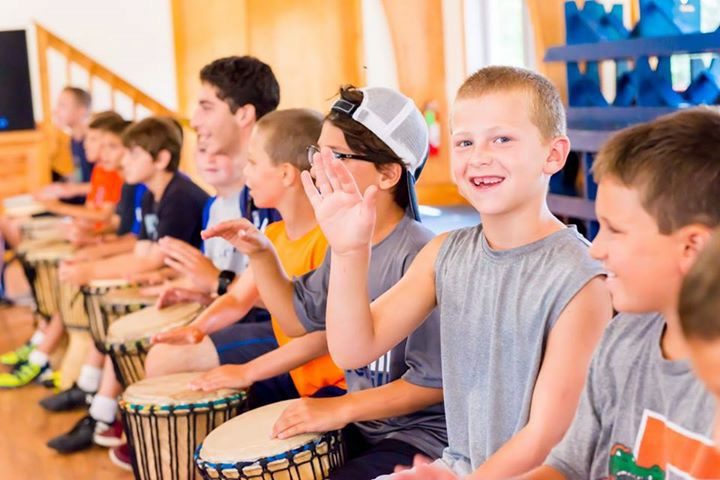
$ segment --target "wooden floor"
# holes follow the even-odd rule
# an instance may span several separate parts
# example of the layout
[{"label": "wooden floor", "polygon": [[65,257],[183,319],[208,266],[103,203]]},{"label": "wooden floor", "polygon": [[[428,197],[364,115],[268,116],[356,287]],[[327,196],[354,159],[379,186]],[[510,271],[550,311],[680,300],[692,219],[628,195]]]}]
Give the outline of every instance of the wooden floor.
[{"label": "wooden floor", "polygon": [[[21,479],[83,480],[88,479],[132,480],[132,474],[118,468],[110,462],[107,450],[96,446],[87,451],[69,455],[61,455],[44,445],[48,439],[68,431],[76,421],[85,414],[81,411],[58,414],[49,414],[38,405],[38,401],[53,392],[43,387],[34,384],[23,388],[12,390],[0,390],[0,478],[4,480]],[[0,352],[4,352],[26,341],[32,332],[32,320],[29,308],[25,307],[0,308]],[[26,292],[26,287],[18,270],[13,266],[6,277],[11,297],[16,297]]]}]

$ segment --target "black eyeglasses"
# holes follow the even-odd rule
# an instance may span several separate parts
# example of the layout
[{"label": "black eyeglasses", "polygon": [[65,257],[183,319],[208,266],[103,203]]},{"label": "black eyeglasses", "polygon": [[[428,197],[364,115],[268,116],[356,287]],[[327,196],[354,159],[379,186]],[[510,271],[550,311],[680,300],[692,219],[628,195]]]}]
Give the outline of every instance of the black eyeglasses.
[{"label": "black eyeglasses", "polygon": [[[340,160],[351,159],[366,161],[375,163],[374,161],[370,156],[359,154],[338,152],[332,151],[335,158]],[[313,166],[314,162],[313,158],[315,154],[320,152],[320,148],[315,145],[311,145],[307,147],[307,155],[309,164]]]}]

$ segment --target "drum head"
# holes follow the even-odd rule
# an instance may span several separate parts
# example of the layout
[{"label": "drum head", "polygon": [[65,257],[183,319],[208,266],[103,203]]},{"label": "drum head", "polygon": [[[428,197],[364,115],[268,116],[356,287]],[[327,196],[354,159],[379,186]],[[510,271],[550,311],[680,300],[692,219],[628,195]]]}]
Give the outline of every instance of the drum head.
[{"label": "drum head", "polygon": [[225,423],[211,432],[203,442],[199,456],[200,461],[220,464],[250,463],[264,458],[273,457],[303,446],[319,439],[320,434],[303,434],[284,440],[271,438],[272,427],[283,412],[293,400],[289,400],[269,405],[252,410]]},{"label": "drum head", "polygon": [[114,279],[98,279],[90,281],[88,286],[92,290],[103,290],[108,289],[125,287],[129,285],[129,282],[124,279],[116,278]]},{"label": "drum head", "polygon": [[102,306],[124,305],[140,305],[151,306],[156,302],[157,296],[142,295],[139,290],[139,288],[133,287],[128,288],[122,288],[115,290],[113,290],[103,295],[101,302]]},{"label": "drum head", "polygon": [[107,337],[107,342],[116,344],[135,341],[151,336],[157,333],[173,329],[185,325],[200,312],[201,306],[195,302],[175,305],[162,309],[152,306],[124,316],[110,325]]},{"label": "drum head", "polygon": [[213,392],[194,391],[189,389],[189,383],[203,373],[183,373],[145,379],[131,385],[125,390],[121,399],[128,404],[148,406],[183,405],[195,405],[211,403],[231,397],[239,395],[239,391],[231,389],[223,389]]},{"label": "drum head", "polygon": [[68,257],[74,252],[75,248],[69,243],[57,243],[55,244],[41,246],[28,251],[26,257],[29,262],[42,261],[58,261]]},{"label": "drum head", "polygon": [[13,217],[19,217],[30,216],[46,212],[47,210],[43,204],[35,200],[32,195],[28,194],[22,195],[8,197],[3,200],[4,212],[5,215]]}]

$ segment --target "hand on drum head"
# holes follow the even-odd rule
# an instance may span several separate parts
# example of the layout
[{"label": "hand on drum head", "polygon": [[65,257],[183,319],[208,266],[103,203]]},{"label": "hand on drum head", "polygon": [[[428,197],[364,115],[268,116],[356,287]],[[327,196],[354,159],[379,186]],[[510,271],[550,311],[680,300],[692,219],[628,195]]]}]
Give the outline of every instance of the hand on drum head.
[{"label": "hand on drum head", "polygon": [[222,238],[231,244],[241,252],[249,256],[272,248],[270,242],[265,235],[246,219],[239,219],[222,222],[205,230],[201,233],[204,240],[217,237]]},{"label": "hand on drum head", "polygon": [[191,382],[189,386],[191,390],[200,390],[210,392],[225,388],[244,389],[248,388],[252,385],[253,381],[249,379],[249,370],[245,364],[239,365],[225,365],[212,369]]},{"label": "hand on drum head", "polygon": [[378,187],[374,185],[368,186],[363,195],[353,176],[343,162],[335,158],[330,149],[323,147],[320,154],[315,154],[312,172],[315,177],[315,183],[308,171],[302,172],[301,176],[304,189],[313,207],[318,222],[334,253],[342,254],[369,249],[372,238],[376,216],[376,202]]},{"label": "hand on drum head", "polygon": [[169,331],[156,334],[151,338],[151,344],[187,345],[199,343],[206,335],[198,327],[190,325]]},{"label": "hand on drum head", "polygon": [[295,401],[286,408],[274,425],[272,433],[273,438],[285,439],[304,433],[312,433],[327,432],[344,428],[349,422],[345,413],[348,405],[346,396],[326,398],[302,398]]},{"label": "hand on drum head", "polygon": [[165,255],[165,265],[188,277],[197,288],[203,291],[211,293],[217,290],[218,277],[221,271],[215,267],[211,259],[207,257],[199,250],[186,242],[170,237],[163,237],[158,242],[160,249]]},{"label": "hand on drum head", "polygon": [[[160,295],[156,303],[157,308],[162,309],[180,303],[198,303],[202,305],[208,305],[212,302],[213,298],[210,294],[193,290],[177,287],[171,287],[163,290],[159,295]],[[141,289],[141,293],[145,294],[148,293],[146,289]]]},{"label": "hand on drum head", "polygon": [[431,460],[421,455],[415,455],[414,464],[412,468],[400,466],[395,469],[396,473],[389,477],[393,480],[456,480],[460,478],[446,466],[431,462]]}]

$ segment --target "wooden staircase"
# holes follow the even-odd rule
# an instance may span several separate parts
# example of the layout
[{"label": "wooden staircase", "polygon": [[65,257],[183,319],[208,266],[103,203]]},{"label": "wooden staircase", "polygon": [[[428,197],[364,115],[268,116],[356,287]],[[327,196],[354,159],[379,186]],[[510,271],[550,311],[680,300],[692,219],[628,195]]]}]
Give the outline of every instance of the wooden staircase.
[{"label": "wooden staircase", "polygon": [[[59,92],[66,84],[86,89],[95,97],[105,92],[105,102],[94,102],[94,111],[109,109],[115,110],[129,120],[137,120],[152,115],[163,115],[176,117],[187,130],[188,122],[177,113],[162,104],[115,72],[39,24],[35,23],[34,28],[36,37],[40,100],[42,109],[42,120],[34,131],[11,132],[0,133],[0,199],[34,190],[50,181],[50,169],[56,155],[69,151],[69,136],[52,125],[52,106]],[[184,151],[182,165],[194,170],[187,160],[185,152],[192,150],[188,146]],[[185,139],[193,137],[186,134]]]}]

